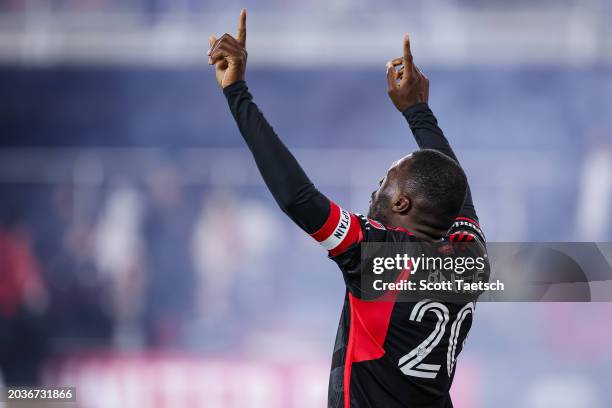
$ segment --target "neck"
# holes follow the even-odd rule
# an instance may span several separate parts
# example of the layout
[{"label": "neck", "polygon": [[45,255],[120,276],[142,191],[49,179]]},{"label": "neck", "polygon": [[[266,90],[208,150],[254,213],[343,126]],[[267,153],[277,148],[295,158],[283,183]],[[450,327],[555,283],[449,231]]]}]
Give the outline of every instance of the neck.
[{"label": "neck", "polygon": [[396,219],[394,225],[402,227],[410,231],[416,237],[428,241],[435,241],[440,239],[446,236],[448,229],[443,229],[432,225],[428,223],[425,223],[420,220],[407,217],[403,217],[400,219]]},{"label": "neck", "polygon": [[413,233],[416,237],[428,241],[436,241],[441,239],[446,236],[448,230],[444,230],[430,226],[417,224],[412,224],[407,229]]}]

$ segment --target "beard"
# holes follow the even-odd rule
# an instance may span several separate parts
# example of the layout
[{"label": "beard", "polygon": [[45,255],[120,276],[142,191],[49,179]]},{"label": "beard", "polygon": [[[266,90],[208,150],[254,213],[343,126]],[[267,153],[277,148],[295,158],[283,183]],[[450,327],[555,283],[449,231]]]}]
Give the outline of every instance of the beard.
[{"label": "beard", "polygon": [[376,200],[371,201],[367,216],[369,218],[379,222],[385,225],[390,225],[389,220],[387,214],[389,214],[389,206],[388,201],[384,199],[384,197],[379,195]]}]

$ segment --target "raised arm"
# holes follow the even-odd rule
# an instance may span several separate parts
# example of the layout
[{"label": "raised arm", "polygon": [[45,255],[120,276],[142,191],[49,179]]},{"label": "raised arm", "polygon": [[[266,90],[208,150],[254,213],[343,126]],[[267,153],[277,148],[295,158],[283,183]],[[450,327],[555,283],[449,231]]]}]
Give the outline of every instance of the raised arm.
[{"label": "raised arm", "polygon": [[[441,152],[459,162],[448,141],[439,127],[436,119],[429,107],[426,103],[420,103],[409,108],[402,112],[409,124],[411,130],[420,149],[433,149]],[[468,184],[464,204],[459,214],[461,216],[468,217],[478,222],[478,219],[472,198],[469,183]]]},{"label": "raised arm", "polygon": [[242,10],[236,39],[226,33],[217,40],[214,36],[210,36],[209,64],[215,64],[216,78],[226,97],[232,114],[266,184],[281,209],[297,224],[309,234],[313,234],[325,224],[330,210],[330,201],[315,188],[294,157],[279,138],[253,101],[246,84],[245,77],[247,54],[245,47],[246,43],[246,11]]},{"label": "raised arm", "polygon": [[[420,149],[433,149],[441,152],[459,162],[448,141],[439,127],[436,118],[428,105],[429,89],[429,80],[414,63],[410,47],[410,38],[406,35],[404,39],[404,50],[403,57],[395,59],[387,63],[388,94],[394,105],[404,116],[408,122],[411,130]],[[458,215],[478,220],[468,184],[464,205]]]},{"label": "raised arm", "polygon": [[298,225],[310,235],[322,227],[328,216],[330,205],[326,197],[317,190],[307,176],[295,158],[276,134],[254,102],[244,81],[239,81],[228,86],[223,89],[231,111],[243,137],[249,148],[254,158],[258,168],[268,188],[281,209]]}]

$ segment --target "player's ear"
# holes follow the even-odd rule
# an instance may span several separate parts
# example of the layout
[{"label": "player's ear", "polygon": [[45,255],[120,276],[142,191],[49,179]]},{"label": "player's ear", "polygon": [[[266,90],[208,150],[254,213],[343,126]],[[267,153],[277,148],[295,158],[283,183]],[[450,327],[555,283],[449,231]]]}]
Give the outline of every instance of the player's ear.
[{"label": "player's ear", "polygon": [[400,194],[393,200],[392,205],[392,211],[396,213],[406,213],[411,207],[412,202],[408,196],[404,194]]}]

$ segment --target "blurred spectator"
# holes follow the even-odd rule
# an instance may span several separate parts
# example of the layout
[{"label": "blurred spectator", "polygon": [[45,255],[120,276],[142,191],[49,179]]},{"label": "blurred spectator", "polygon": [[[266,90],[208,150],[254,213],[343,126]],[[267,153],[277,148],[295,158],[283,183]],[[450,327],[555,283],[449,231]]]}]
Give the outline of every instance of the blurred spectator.
[{"label": "blurred spectator", "polygon": [[96,228],[94,242],[95,262],[102,275],[111,282],[112,306],[115,328],[114,332],[116,345],[121,346],[141,346],[143,341],[140,324],[140,320],[142,312],[144,281],[144,259],[141,229],[143,205],[141,197],[135,189],[129,185],[121,185],[109,192],[105,207],[100,215]]},{"label": "blurred spectator", "polygon": [[239,206],[235,202],[239,199],[228,192],[214,192],[208,196],[195,223],[193,242],[193,258],[198,271],[199,315],[207,319],[222,321],[230,316],[231,294],[231,286],[238,281],[237,276],[240,272],[242,265],[242,259],[243,245],[238,239],[241,227],[238,217]]},{"label": "blurred spectator", "polygon": [[[291,275],[275,269],[270,262],[278,248],[282,237],[282,231],[273,209],[256,200],[236,195],[230,189],[214,190],[207,194],[193,231],[193,258],[197,270],[198,306],[198,322],[201,326],[200,343],[208,349],[230,346],[231,337],[236,337],[236,333],[230,334],[233,329],[240,327],[244,332],[249,330],[249,321],[264,314],[276,305],[281,292],[278,286],[284,279],[291,279]],[[238,337],[245,338],[244,333]]]},{"label": "blurred spectator", "polygon": [[4,377],[4,382],[8,385],[32,385],[38,383],[39,371],[45,356],[47,344],[44,322],[47,303],[47,293],[40,275],[40,270],[33,253],[30,237],[16,218],[10,216],[0,227],[0,368]]},{"label": "blurred spectator", "polygon": [[194,271],[189,251],[193,217],[188,208],[176,169],[168,164],[154,170],[147,181],[149,204],[144,222],[144,236],[146,248],[147,264],[144,316],[146,339],[149,346],[156,347],[176,347],[182,343],[185,324],[192,315],[195,282]]},{"label": "blurred spectator", "polygon": [[54,352],[74,351],[107,345],[112,335],[112,330],[108,284],[99,273],[94,262],[93,253],[91,220],[77,220],[74,214],[74,187],[67,185],[61,185],[52,191],[51,199],[40,203],[43,207],[44,218],[37,223],[41,262],[44,278],[48,285],[50,297],[48,319],[49,335]]}]

